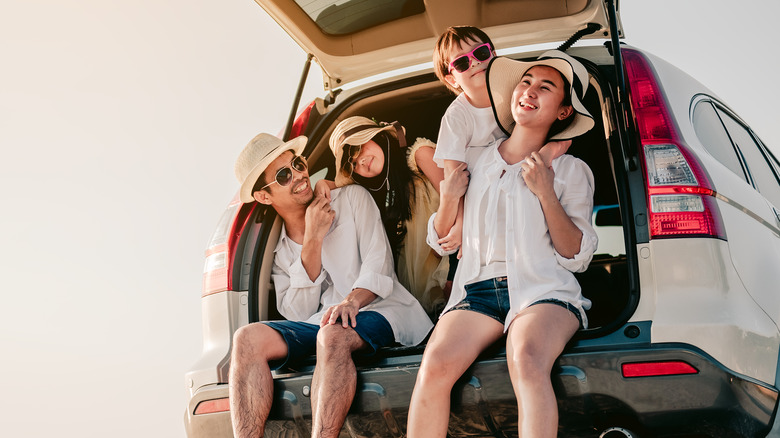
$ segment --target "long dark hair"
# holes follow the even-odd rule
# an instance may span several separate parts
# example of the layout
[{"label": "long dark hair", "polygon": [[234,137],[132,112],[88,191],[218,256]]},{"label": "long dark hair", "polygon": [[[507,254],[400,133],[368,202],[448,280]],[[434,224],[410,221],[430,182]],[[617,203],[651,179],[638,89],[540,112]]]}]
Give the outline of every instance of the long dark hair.
[{"label": "long dark hair", "polygon": [[[565,119],[561,120],[556,119],[551,126],[547,137],[548,139],[561,132],[572,124],[576,114],[574,111],[570,116]],[[564,96],[561,105],[564,106],[572,106],[571,87],[570,83],[562,73],[558,72],[563,80],[563,88]]]},{"label": "long dark hair", "polygon": [[412,218],[412,202],[415,198],[415,187],[414,180],[419,177],[408,168],[406,157],[406,148],[401,148],[397,139],[386,132],[380,132],[371,139],[382,148],[385,158],[384,166],[380,174],[372,178],[366,178],[354,173],[352,177],[355,182],[368,189],[380,211],[384,227],[392,248],[395,263],[407,232],[405,222]]}]

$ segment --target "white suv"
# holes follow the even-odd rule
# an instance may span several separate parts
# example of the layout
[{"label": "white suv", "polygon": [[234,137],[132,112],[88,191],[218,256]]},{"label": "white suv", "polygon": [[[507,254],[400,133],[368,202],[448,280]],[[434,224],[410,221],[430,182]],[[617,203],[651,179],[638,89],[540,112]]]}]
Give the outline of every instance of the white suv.
[{"label": "white suv", "polygon": [[[313,179],[334,176],[334,161],[326,143],[337,122],[355,114],[402,122],[409,136],[436,139],[441,116],[453,98],[427,67],[397,70],[429,62],[436,37],[449,25],[472,24],[486,31],[498,48],[564,41],[579,31],[585,38],[566,50],[588,68],[592,85],[584,102],[596,120],[596,128],[576,140],[568,152],[586,161],[596,178],[594,221],[602,243],[588,270],[578,276],[584,295],[592,300],[589,328],[578,333],[560,358],[552,376],[559,403],[561,437],[635,436],[644,437],[780,437],[780,421],[775,420],[778,403],[780,336],[780,164],[741,118],[697,81],[657,57],[617,42],[622,30],[613,0],[524,0],[510,1],[256,0],[322,67],[327,96],[310,103],[288,126],[284,137],[308,135],[306,151]],[[279,318],[269,271],[281,224],[273,210],[257,204],[241,204],[236,198],[229,204],[207,250],[202,297],[204,349],[202,357],[187,374],[186,430],[190,437],[231,437],[227,382],[232,334],[243,324]],[[341,436],[403,437],[408,405],[424,346],[386,349],[372,362],[359,362],[358,392]],[[498,345],[481,356],[454,388],[449,436],[517,436],[516,406],[502,346]],[[314,360],[275,372],[275,398],[266,436],[308,436],[311,416],[309,393]],[[338,87],[382,72],[385,77],[343,91]],[[534,59],[540,52],[514,52],[509,57]]]}]

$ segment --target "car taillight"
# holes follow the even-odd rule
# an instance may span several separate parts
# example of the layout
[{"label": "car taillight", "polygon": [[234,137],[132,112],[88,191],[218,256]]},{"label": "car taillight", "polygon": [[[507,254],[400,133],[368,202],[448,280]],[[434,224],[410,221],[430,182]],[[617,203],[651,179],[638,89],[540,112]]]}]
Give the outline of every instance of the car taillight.
[{"label": "car taillight", "polygon": [[661,362],[643,362],[622,364],[622,373],[623,377],[631,378],[636,377],[646,377],[680,375],[697,374],[698,370],[691,365],[683,361],[663,361]]},{"label": "car taillight", "polygon": [[242,204],[237,194],[229,204],[222,216],[217,227],[210,240],[205,253],[206,258],[204,266],[202,296],[224,291],[232,290],[232,279],[231,275],[235,251],[239,238],[247,222],[247,219],[255,207],[256,203],[249,205]]},{"label": "car taillight", "polygon": [[194,415],[199,415],[222,412],[226,412],[230,411],[229,398],[222,398],[220,399],[208,400],[200,402],[197,406],[194,411]]},{"label": "car taillight", "polygon": [[716,193],[703,167],[681,141],[667,105],[666,100],[653,72],[644,56],[633,50],[623,48],[622,53],[631,95],[631,104],[643,149],[645,177],[647,182],[650,238],[691,237],[712,237],[726,239],[719,211],[714,200]]},{"label": "car taillight", "polygon": [[288,140],[304,134],[307,125],[310,118],[311,112],[315,105],[315,101],[313,101],[310,103],[298,113],[294,122],[291,129],[290,135]]}]

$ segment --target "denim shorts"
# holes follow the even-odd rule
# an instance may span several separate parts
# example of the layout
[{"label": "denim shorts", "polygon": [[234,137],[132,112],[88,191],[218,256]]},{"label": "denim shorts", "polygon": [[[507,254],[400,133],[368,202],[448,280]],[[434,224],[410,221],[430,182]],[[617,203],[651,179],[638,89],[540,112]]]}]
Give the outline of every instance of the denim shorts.
[{"label": "denim shorts", "polygon": [[[282,320],[284,321],[263,321],[262,323],[272,328],[281,334],[288,346],[288,354],[285,359],[269,363],[271,370],[276,370],[290,363],[296,362],[306,358],[316,353],[316,339],[320,326],[303,322]],[[372,311],[362,311],[356,315],[356,327],[350,327],[368,344],[368,348],[355,352],[355,355],[366,356],[374,355],[381,347],[391,345],[395,340],[392,328],[387,320],[379,313]]]},{"label": "denim shorts", "polygon": [[[504,325],[510,309],[510,303],[508,289],[507,277],[499,277],[465,285],[466,297],[457,304],[453,306],[450,310],[468,310],[483,314],[492,318]],[[552,299],[542,299],[532,303],[527,307],[546,303],[558,305],[572,312],[579,322],[579,327],[583,329],[583,321],[582,316],[577,308],[572,304],[562,300]]]}]

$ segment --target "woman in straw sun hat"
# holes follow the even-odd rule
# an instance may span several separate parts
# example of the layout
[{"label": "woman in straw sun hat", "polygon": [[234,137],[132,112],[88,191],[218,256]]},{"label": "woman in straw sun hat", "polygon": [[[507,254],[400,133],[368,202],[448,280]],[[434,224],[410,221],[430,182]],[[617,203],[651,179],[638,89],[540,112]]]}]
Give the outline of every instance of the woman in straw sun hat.
[{"label": "woman in straw sun hat", "polygon": [[407,148],[404,128],[397,123],[378,122],[362,116],[351,116],[338,123],[331,136],[329,144],[337,166],[335,182],[319,181],[314,191],[327,195],[331,188],[357,183],[370,191],[380,211],[389,240],[393,249],[399,280],[418,299],[433,320],[446,302],[444,289],[448,268],[448,260],[440,257],[425,243],[427,232],[427,219],[438,209],[439,196],[436,189],[444,174],[432,160],[435,143],[420,137],[411,147]]},{"label": "woman in straw sun hat", "polygon": [[[409,438],[445,436],[449,417],[450,392],[454,384],[483,350],[506,334],[506,354],[510,376],[518,405],[518,433],[525,437],[556,437],[558,423],[557,404],[550,377],[554,361],[577,330],[588,325],[585,310],[591,305],[583,295],[573,273],[586,269],[598,241],[590,223],[593,201],[593,175],[585,163],[569,154],[553,159],[551,167],[545,166],[538,152],[549,140],[571,139],[591,129],[595,123],[581,102],[588,83],[587,71],[579,62],[561,52],[551,51],[531,63],[501,58],[492,60],[487,73],[488,88],[496,121],[510,137],[484,153],[473,169],[470,182],[458,181],[465,200],[462,255],[449,301],[427,344],[411,401],[408,431]],[[457,203],[458,192],[446,198],[442,190],[441,207],[437,215],[452,212],[451,203]],[[433,217],[430,222],[428,243],[435,247],[438,237],[449,230],[435,228]],[[446,225],[454,223],[454,214],[440,220]]]}]

